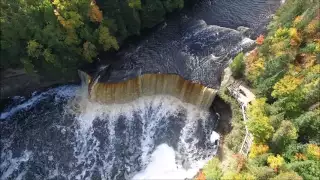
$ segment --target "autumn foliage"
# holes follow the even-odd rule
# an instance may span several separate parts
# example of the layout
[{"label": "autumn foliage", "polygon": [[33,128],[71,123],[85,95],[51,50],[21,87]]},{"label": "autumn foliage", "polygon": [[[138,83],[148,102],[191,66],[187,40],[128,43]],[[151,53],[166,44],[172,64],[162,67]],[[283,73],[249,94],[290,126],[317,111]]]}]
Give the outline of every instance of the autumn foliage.
[{"label": "autumn foliage", "polygon": [[242,154],[238,153],[236,154],[235,154],[232,156],[236,159],[237,165],[236,171],[239,173],[244,168],[246,163],[246,159]]},{"label": "autumn foliage", "polygon": [[274,169],[277,173],[279,169],[282,165],[284,165],[285,162],[283,157],[279,155],[276,156],[272,155],[270,156],[269,156],[267,160],[270,167]]},{"label": "autumn foliage", "polygon": [[250,158],[254,158],[258,156],[259,155],[266,153],[269,149],[269,146],[264,144],[258,144],[254,143],[251,147],[249,156]]},{"label": "autumn foliage", "polygon": [[318,146],[315,144],[309,144],[307,148],[307,156],[308,154],[309,158],[312,158],[320,161],[320,146]]},{"label": "autumn foliage", "polygon": [[296,90],[298,86],[302,83],[302,78],[296,77],[291,75],[287,75],[285,76],[275,84],[273,88],[275,90],[272,92],[272,96],[275,97],[277,97],[284,96],[289,94],[295,90]]},{"label": "autumn foliage", "polygon": [[197,177],[196,176],[196,180],[206,180],[205,174],[204,174],[202,170],[200,170]]},{"label": "autumn foliage", "polygon": [[307,158],[304,154],[300,153],[296,153],[295,156],[296,161],[297,160],[301,160],[302,161],[307,160]]},{"label": "autumn foliage", "polygon": [[[237,177],[242,177],[241,174],[249,173],[258,179],[271,179],[275,180],[290,179],[319,179],[320,175],[320,100],[320,18],[320,5],[318,1],[308,0],[288,0],[278,11],[275,15],[272,21],[268,26],[268,32],[266,36],[260,35],[256,40],[257,48],[252,51],[243,57],[243,61],[245,66],[242,78],[250,86],[257,97],[246,109],[248,119],[246,123],[248,130],[254,137],[254,142],[250,149],[249,158],[244,168],[238,168],[242,167],[242,163],[226,176],[230,179]],[[236,133],[239,129],[231,131]]]},{"label": "autumn foliage", "polygon": [[90,6],[89,13],[88,11],[88,16],[89,16],[91,21],[94,22],[100,22],[98,23],[102,22],[103,18],[102,10],[101,12],[99,8],[93,1]]},{"label": "autumn foliage", "polygon": [[257,49],[256,49],[251,52],[250,53],[246,58],[245,65],[245,74],[249,81],[254,82],[257,77],[263,72],[264,68],[264,59],[261,57],[259,57],[259,53]]},{"label": "autumn foliage", "polygon": [[261,35],[256,39],[256,43],[259,45],[262,45],[264,41],[264,37],[265,36]]}]

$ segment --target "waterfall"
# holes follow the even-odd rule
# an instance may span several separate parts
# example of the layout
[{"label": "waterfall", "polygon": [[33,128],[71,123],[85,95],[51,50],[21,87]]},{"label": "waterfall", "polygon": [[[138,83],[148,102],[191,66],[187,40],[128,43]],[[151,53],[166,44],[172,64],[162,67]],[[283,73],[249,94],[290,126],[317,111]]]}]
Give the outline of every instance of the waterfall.
[{"label": "waterfall", "polygon": [[[265,22],[265,14],[269,12],[269,1],[280,1],[278,0],[244,0],[240,1],[228,0],[219,1],[203,0],[193,10],[166,22],[166,26],[144,38],[135,46],[124,48],[117,53],[116,63],[98,68],[92,76],[80,70],[79,75],[82,80],[82,85],[63,86],[34,94],[29,98],[16,98],[0,113],[0,151],[1,155],[0,170],[0,179],[39,179],[48,180],[57,179],[61,180],[70,179],[82,180],[97,179],[101,180],[180,179],[193,178],[206,162],[216,154],[219,137],[215,130],[219,117],[216,113],[208,111],[218,89],[222,70],[227,66],[228,60],[241,51],[247,51],[254,45],[254,41],[246,38],[245,33],[234,29],[239,26],[247,26],[257,31]],[[271,6],[272,10],[277,6]]]},{"label": "waterfall", "polygon": [[[115,83],[106,83],[96,82],[92,83],[91,88],[89,85],[88,90],[90,95],[90,99],[94,101],[109,104],[121,104],[129,102],[145,96],[163,95],[167,95],[175,97],[179,99],[184,102],[192,104],[205,109],[209,109],[213,101],[216,94],[216,90],[212,88],[209,88],[197,83],[184,79],[178,75],[174,74],[143,74],[138,77],[121,82]],[[82,71],[79,72],[80,77],[85,84],[90,84],[91,79],[89,75]]]},{"label": "waterfall", "polygon": [[[165,166],[159,166],[158,158],[168,155],[167,159],[170,159],[171,167],[170,171],[181,179],[188,178],[192,178],[203,165],[209,159],[214,155],[217,149],[217,144],[211,141],[217,121],[216,115],[205,110],[201,110],[196,106],[182,102],[177,98],[169,96],[158,95],[156,96],[149,96],[140,98],[125,104],[101,104],[94,102],[87,101],[86,103],[82,102],[83,106],[81,113],[76,116],[80,126],[76,132],[76,142],[82,142],[74,146],[74,156],[77,160],[75,166],[82,169],[81,173],[75,172],[68,177],[70,178],[77,177],[77,179],[83,179],[83,177],[92,177],[94,170],[103,179],[128,179],[146,177],[155,177],[157,174],[151,172],[168,172]],[[167,178],[174,177],[167,174]],[[158,151],[162,151],[160,157]],[[98,165],[101,160],[102,164]]]},{"label": "waterfall", "polygon": [[[82,91],[87,91],[87,86],[66,86],[52,89],[36,95],[29,100],[22,102],[16,106],[2,112],[1,117],[5,119],[0,121],[1,149],[0,179],[113,179],[117,180],[161,177],[166,180],[174,177],[178,179],[192,178],[197,172],[217,152],[217,142],[219,138],[214,131],[218,118],[216,114],[202,109],[192,104],[183,102],[172,96],[161,95],[145,96],[124,104],[109,104],[99,103],[88,99]],[[168,162],[167,166],[163,166],[164,160]]]}]

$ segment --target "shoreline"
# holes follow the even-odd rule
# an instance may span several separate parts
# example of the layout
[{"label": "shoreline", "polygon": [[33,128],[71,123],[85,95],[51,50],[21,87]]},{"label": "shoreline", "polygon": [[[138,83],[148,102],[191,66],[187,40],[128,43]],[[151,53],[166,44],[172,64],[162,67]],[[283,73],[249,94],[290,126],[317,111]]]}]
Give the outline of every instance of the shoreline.
[{"label": "shoreline", "polygon": [[63,85],[72,84],[80,84],[80,78],[74,79],[49,80],[44,78],[39,75],[35,74],[29,74],[22,69],[8,69],[2,72],[1,73],[1,78],[0,87],[1,85],[0,94],[0,103],[5,100],[10,99],[16,96],[30,97],[33,93],[46,91],[48,89]]}]

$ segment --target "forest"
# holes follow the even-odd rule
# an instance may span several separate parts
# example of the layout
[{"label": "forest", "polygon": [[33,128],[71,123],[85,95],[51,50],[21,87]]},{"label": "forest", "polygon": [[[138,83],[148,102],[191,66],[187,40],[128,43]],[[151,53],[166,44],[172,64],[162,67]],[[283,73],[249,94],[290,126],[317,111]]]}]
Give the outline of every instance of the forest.
[{"label": "forest", "polygon": [[23,68],[30,73],[37,73],[49,78],[64,78],[70,76],[76,76],[76,70],[85,63],[93,62],[100,52],[104,52],[115,51],[119,49],[122,41],[131,36],[139,35],[142,29],[151,28],[163,21],[167,14],[179,10],[184,7],[184,4],[192,3],[192,0],[96,0],[35,0],[31,1],[27,0],[16,1],[2,0],[0,6],[1,10],[0,14],[1,50],[0,54],[1,62],[0,69],[13,68]]},{"label": "forest", "polygon": [[[239,108],[233,111],[232,130],[225,139],[225,143],[233,153],[234,164],[226,169],[217,158],[213,158],[195,179],[200,180],[210,179],[215,180],[220,179],[227,180],[234,179],[238,180],[247,179],[300,180],[304,179],[318,180],[320,176],[320,34],[320,13],[319,0],[288,0],[277,11],[267,28],[267,33],[256,38],[257,47],[248,54],[241,53],[235,58],[230,66],[233,76],[247,83],[258,97],[247,108],[248,123],[244,124],[239,113]],[[129,37],[139,35],[145,29],[151,28],[163,21],[167,15],[181,9],[193,0],[47,0],[21,0],[17,1],[1,0],[0,5],[1,58],[0,69],[15,68],[23,68],[30,73],[36,73],[51,79],[75,76],[78,68],[84,64],[93,62],[100,52],[114,52],[119,50],[122,42]],[[247,158],[237,153],[245,132],[245,125],[255,139]]]},{"label": "forest", "polygon": [[[240,53],[234,60],[230,66],[233,76],[246,82],[252,89],[258,98],[252,102],[247,109],[248,120],[245,125],[238,114],[238,121],[232,122],[233,129],[226,139],[226,144],[234,153],[235,162],[231,168],[223,171],[221,163],[217,158],[210,161],[197,179],[259,179],[263,180],[268,179],[280,180],[287,179],[297,180],[301,179],[316,180],[320,177],[320,55],[320,18],[319,1],[307,0],[287,0],[285,4],[277,11],[269,25],[267,35],[261,35],[256,39],[257,48],[246,55]],[[239,144],[244,136],[244,124],[255,138],[248,157],[237,154]]]}]

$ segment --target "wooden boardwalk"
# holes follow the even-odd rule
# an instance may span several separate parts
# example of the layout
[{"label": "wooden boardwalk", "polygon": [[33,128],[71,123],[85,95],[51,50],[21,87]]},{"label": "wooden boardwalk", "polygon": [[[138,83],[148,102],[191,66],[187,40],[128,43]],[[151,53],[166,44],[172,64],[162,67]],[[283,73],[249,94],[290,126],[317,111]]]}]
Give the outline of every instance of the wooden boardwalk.
[{"label": "wooden boardwalk", "polygon": [[[245,126],[246,132],[245,137],[242,143],[241,147],[239,151],[239,153],[244,155],[247,156],[250,150],[251,146],[253,142],[253,137],[252,135],[248,130],[247,126]],[[244,122],[248,121],[247,120],[245,111],[245,107],[246,106],[242,105],[242,111]]]},{"label": "wooden boardwalk", "polygon": [[[232,96],[237,100],[241,107],[244,123],[245,122],[248,120],[246,115],[246,111],[245,111],[247,106],[251,101],[255,99],[255,95],[247,88],[243,85],[242,86],[243,83],[239,81],[234,81],[231,85],[227,87],[227,88]],[[239,153],[245,156],[247,156],[250,150],[251,146],[253,142],[253,137],[251,133],[248,130],[247,126],[245,126],[246,133],[245,134],[245,138],[244,138],[240,148]]]}]

